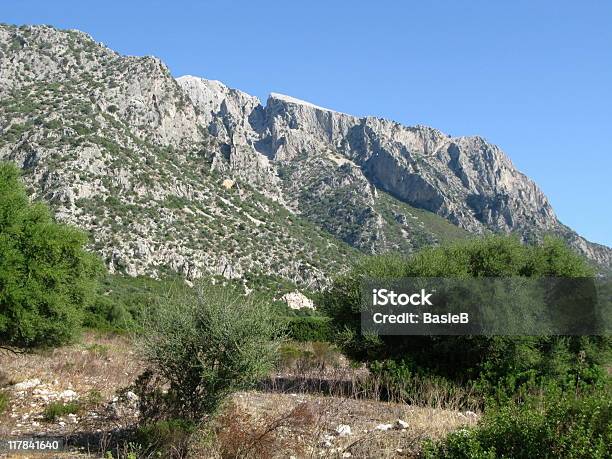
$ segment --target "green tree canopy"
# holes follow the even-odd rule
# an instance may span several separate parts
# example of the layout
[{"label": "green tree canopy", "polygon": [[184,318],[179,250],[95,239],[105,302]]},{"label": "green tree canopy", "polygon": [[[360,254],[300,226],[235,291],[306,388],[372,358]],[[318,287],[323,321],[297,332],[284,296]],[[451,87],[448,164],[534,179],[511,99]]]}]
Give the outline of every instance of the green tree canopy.
[{"label": "green tree canopy", "polygon": [[80,326],[83,311],[94,297],[97,275],[101,269],[100,261],[84,249],[87,239],[86,235],[77,229],[55,221],[46,205],[39,203],[30,203],[24,187],[21,182],[19,169],[14,164],[0,163],[0,342],[22,346],[56,345],[72,339]]},{"label": "green tree canopy", "polygon": [[338,340],[345,353],[356,359],[370,362],[391,359],[416,371],[423,370],[462,380],[475,379],[486,373],[491,381],[513,375],[565,373],[580,358],[585,366],[601,357],[601,344],[607,345],[605,338],[571,337],[443,336],[376,336],[360,334],[361,293],[360,289],[364,278],[388,279],[410,277],[498,277],[515,276],[538,277],[589,277],[595,273],[585,260],[567,248],[563,242],[555,239],[547,239],[540,245],[524,245],[517,238],[496,236],[482,239],[473,239],[439,247],[426,248],[410,257],[391,255],[374,256],[363,260],[348,273],[336,279],[330,289],[323,295],[322,308],[332,319],[338,334]]}]

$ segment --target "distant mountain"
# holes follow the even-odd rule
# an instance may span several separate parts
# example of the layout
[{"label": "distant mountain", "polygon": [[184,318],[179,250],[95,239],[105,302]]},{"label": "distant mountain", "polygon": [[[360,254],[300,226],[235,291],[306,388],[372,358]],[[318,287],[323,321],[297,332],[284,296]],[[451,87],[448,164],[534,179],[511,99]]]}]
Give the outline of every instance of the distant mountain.
[{"label": "distant mountain", "polygon": [[265,106],[256,98],[218,82],[189,76],[174,79],[159,59],[121,56],[78,31],[62,31],[46,26],[0,26],[0,31],[0,159],[16,161],[24,170],[33,194],[51,203],[60,218],[88,230],[92,236],[92,247],[102,255],[111,270],[154,275],[170,269],[191,278],[212,274],[254,281],[260,276],[276,275],[305,286],[328,281],[330,275],[343,270],[358,253],[377,253],[395,249],[407,253],[425,245],[486,233],[515,233],[525,240],[538,240],[548,233],[562,236],[580,253],[607,269],[612,263],[612,249],[588,242],[559,222],[546,198],[532,181],[518,171],[499,148],[478,137],[450,137],[430,127],[410,127],[371,117],[361,118],[329,110],[283,95],[271,94]]}]

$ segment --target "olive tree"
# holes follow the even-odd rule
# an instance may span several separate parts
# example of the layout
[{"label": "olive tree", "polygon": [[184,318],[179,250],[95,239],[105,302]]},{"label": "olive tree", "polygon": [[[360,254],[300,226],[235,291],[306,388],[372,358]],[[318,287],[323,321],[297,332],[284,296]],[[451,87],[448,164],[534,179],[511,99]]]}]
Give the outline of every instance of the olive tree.
[{"label": "olive tree", "polygon": [[282,323],[275,317],[270,303],[228,288],[198,285],[193,292],[170,295],[160,300],[158,307],[148,317],[144,324],[141,341],[144,358],[151,365],[154,372],[160,375],[169,388],[166,400],[173,415],[195,420],[214,411],[225,396],[235,391],[250,387],[261,378],[267,376],[272,369],[282,334]]}]

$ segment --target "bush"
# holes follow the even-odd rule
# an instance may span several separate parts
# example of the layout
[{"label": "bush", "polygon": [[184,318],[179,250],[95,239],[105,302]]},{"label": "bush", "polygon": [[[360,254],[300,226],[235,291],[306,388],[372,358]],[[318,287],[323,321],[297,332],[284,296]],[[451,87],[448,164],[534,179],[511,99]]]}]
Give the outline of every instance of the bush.
[{"label": "bush", "polygon": [[45,409],[43,413],[43,419],[48,422],[54,422],[58,418],[70,414],[74,414],[78,413],[80,409],[80,405],[75,402],[64,403],[56,402],[51,402]]},{"label": "bush", "polygon": [[439,409],[462,410],[473,410],[480,407],[481,402],[472,389],[458,384],[443,377],[429,374],[422,371],[418,371],[411,365],[401,361],[389,360],[381,362],[377,361],[370,363],[370,376],[360,381],[359,383],[364,393],[373,392],[384,400],[406,403],[410,405],[433,407]]},{"label": "bush", "polygon": [[9,402],[9,398],[8,394],[5,393],[0,391],[0,415],[8,408]]},{"label": "bush", "polygon": [[290,317],[287,326],[287,333],[290,338],[294,340],[303,342],[318,341],[332,341],[334,337],[330,318],[318,316],[308,316],[298,317]]},{"label": "bush", "polygon": [[226,395],[234,391],[249,387],[268,374],[273,367],[282,327],[273,313],[269,303],[245,296],[232,289],[200,286],[195,288],[193,294],[173,295],[161,301],[159,307],[143,325],[142,348],[145,359],[168,384],[167,402],[169,411],[175,416],[187,419],[199,419],[215,410]]},{"label": "bush", "polygon": [[517,386],[531,378],[548,375],[559,379],[575,380],[579,360],[586,373],[597,373],[597,364],[610,344],[609,338],[567,337],[448,336],[382,336],[364,335],[360,334],[361,284],[364,278],[441,277],[490,277],[521,276],[530,277],[551,276],[586,277],[594,274],[583,259],[572,252],[559,241],[550,239],[537,246],[523,245],[513,237],[493,237],[483,239],[465,241],[446,246],[424,249],[408,259],[395,256],[372,257],[361,262],[349,273],[335,280],[331,288],[322,296],[322,308],[332,319],[338,334],[338,341],[344,352],[355,359],[370,362],[380,360],[396,360],[415,369],[423,369],[461,382],[480,379],[482,390],[489,390],[485,383],[496,386],[500,380],[514,379]]},{"label": "bush", "polygon": [[193,423],[180,419],[168,419],[146,424],[138,428],[135,434],[135,440],[146,453],[141,455],[148,457],[152,456],[154,452],[158,457],[187,457],[191,436],[196,429]]},{"label": "bush", "polygon": [[84,250],[87,239],[83,232],[67,225],[56,223],[45,205],[29,203],[25,190],[19,179],[19,171],[13,164],[1,163],[0,168],[0,342],[23,346],[56,345],[71,340],[80,327],[84,309],[91,303],[94,295],[97,275],[101,272],[102,266],[98,259]]},{"label": "bush", "polygon": [[424,448],[424,458],[483,458],[510,457],[518,459],[539,457],[548,458],[606,458],[611,456],[609,448],[612,443],[612,397],[604,391],[597,391],[582,397],[553,390],[545,396],[532,396],[521,402],[512,402],[488,408],[478,427],[452,433],[442,442],[430,444]]},{"label": "bush", "polygon": [[183,279],[176,277],[169,277],[161,279],[154,279],[143,276],[135,277],[126,276],[119,274],[108,274],[100,279],[98,292],[95,298],[85,311],[84,326],[102,331],[125,332],[137,332],[142,317],[156,307],[159,298],[173,292],[183,293],[189,290]]},{"label": "bush", "polygon": [[319,342],[318,341],[305,343],[299,342],[291,342],[285,343],[279,348],[278,371],[291,371],[306,372],[315,370],[324,371],[329,368],[337,367],[340,360],[340,354],[337,348],[327,342]]}]

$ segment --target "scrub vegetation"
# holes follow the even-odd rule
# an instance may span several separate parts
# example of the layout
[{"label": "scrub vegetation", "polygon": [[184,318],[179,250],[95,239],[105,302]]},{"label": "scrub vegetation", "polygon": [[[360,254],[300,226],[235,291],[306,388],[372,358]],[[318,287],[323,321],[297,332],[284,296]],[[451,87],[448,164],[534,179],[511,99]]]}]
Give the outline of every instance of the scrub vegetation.
[{"label": "scrub vegetation", "polygon": [[[56,222],[44,204],[30,202],[14,167],[3,164],[0,168],[0,334],[2,369],[0,373],[0,417],[8,426],[19,427],[10,413],[35,408],[46,429],[65,429],[65,424],[87,418],[97,423],[90,433],[68,436],[68,445],[83,446],[105,457],[274,457],[273,450],[289,455],[338,457],[515,458],[548,457],[607,458],[612,444],[612,396],[610,376],[610,338],[605,336],[496,337],[492,336],[374,336],[360,333],[360,288],[363,278],[541,276],[593,277],[592,267],[558,240],[551,239],[529,246],[512,237],[491,237],[451,242],[407,255],[394,253],[357,259],[350,271],[338,275],[330,286],[309,292],[318,308],[313,312],[291,311],[278,297],[292,287],[272,277],[258,278],[259,288],[247,293],[241,282],[211,277],[192,284],[178,276],[158,278],[134,277],[106,273],[101,262],[86,250],[87,238],[75,228]],[[39,388],[48,380],[73,381],[77,390],[55,391]],[[28,403],[29,395],[45,402]]]}]

